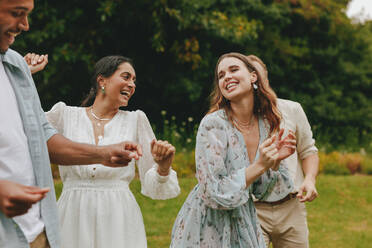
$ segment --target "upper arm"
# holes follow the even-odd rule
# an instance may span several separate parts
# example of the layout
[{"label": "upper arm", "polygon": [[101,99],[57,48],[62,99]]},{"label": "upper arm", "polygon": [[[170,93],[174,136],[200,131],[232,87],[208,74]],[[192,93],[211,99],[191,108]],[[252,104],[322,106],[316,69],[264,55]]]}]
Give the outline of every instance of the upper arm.
[{"label": "upper arm", "polygon": [[293,115],[296,119],[296,129],[297,147],[297,151],[301,160],[312,154],[317,153],[317,149],[315,145],[315,139],[314,141],[312,130],[306,115],[303,109],[299,103],[296,103],[295,113],[293,113]]}]

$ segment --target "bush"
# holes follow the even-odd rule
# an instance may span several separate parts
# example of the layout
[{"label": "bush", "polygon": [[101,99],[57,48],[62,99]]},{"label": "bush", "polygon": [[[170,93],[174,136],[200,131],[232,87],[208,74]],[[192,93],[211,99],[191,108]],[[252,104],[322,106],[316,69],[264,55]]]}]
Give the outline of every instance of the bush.
[{"label": "bush", "polygon": [[369,156],[362,153],[341,153],[335,151],[327,154],[323,152],[319,152],[320,163],[319,168],[320,173],[340,175],[353,174],[357,173],[372,174],[372,160]]},{"label": "bush", "polygon": [[372,157],[370,156],[365,156],[362,161],[361,166],[361,173],[365,174],[372,175]]},{"label": "bush", "polygon": [[340,175],[346,175],[350,174],[349,170],[342,164],[336,163],[327,163],[324,168],[324,172],[325,174]]},{"label": "bush", "polygon": [[361,171],[361,166],[363,158],[363,157],[361,154],[357,153],[348,153],[343,155],[343,160],[351,174],[360,173]]},{"label": "bush", "polygon": [[328,154],[321,152],[319,153],[320,163],[319,169],[320,173],[330,174],[341,175],[345,175],[349,174],[349,172],[345,164],[343,163],[342,154],[338,152],[332,152]]}]

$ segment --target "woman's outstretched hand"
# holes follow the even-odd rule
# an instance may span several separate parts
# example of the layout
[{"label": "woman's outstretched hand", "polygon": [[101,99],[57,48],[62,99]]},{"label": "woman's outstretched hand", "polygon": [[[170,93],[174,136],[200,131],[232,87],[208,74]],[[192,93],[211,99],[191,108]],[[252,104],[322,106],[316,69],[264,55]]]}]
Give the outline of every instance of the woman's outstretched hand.
[{"label": "woman's outstretched hand", "polygon": [[174,158],[175,154],[175,147],[166,141],[159,140],[153,139],[151,143],[151,152],[155,162],[159,165],[158,169],[158,173],[163,176],[165,176],[169,174],[169,170]]}]

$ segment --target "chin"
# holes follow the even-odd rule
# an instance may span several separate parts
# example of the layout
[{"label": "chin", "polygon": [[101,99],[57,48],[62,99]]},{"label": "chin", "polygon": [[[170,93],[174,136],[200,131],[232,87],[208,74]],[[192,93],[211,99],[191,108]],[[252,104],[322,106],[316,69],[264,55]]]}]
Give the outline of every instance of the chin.
[{"label": "chin", "polygon": [[128,102],[124,102],[126,103],[120,103],[120,107],[127,107],[128,106]]}]

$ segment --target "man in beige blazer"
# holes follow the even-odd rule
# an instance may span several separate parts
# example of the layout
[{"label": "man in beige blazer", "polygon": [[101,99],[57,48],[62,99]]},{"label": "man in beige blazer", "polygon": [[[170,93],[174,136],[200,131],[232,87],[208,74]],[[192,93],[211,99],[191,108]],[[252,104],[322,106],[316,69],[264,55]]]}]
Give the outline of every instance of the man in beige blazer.
[{"label": "man in beige blazer", "polygon": [[[288,131],[291,130],[295,133],[297,143],[296,152],[286,159],[287,165],[294,184],[294,190],[282,199],[276,202],[266,202],[258,201],[255,204],[267,247],[272,243],[274,248],[305,248],[309,247],[308,235],[307,216],[305,202],[312,202],[318,195],[315,184],[319,165],[318,149],[316,148],[310,125],[304,111],[299,103],[288,100],[278,99],[277,104],[282,116],[281,127]],[[262,61],[257,60],[256,68],[260,68],[262,70],[260,74],[267,78],[262,80],[269,84],[268,77],[268,73],[265,65]]]}]

